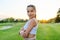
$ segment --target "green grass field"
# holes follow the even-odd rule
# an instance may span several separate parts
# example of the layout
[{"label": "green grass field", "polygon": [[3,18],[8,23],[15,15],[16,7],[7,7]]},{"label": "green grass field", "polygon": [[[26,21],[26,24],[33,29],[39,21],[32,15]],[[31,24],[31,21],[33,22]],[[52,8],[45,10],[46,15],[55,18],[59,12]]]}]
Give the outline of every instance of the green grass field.
[{"label": "green grass field", "polygon": [[[42,24],[38,23],[38,28],[36,36],[36,40],[60,40],[60,23],[48,24]],[[23,39],[19,34],[19,32],[20,28],[26,23],[0,23],[0,28],[2,28],[4,26],[8,25],[12,25],[13,27],[8,29],[2,30],[0,30],[0,40],[23,40]]]}]

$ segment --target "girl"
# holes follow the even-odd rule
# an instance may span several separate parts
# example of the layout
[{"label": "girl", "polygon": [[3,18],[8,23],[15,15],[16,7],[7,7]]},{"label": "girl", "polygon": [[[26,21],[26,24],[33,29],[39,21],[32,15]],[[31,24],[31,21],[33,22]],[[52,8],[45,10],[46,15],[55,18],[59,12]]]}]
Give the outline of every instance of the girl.
[{"label": "girl", "polygon": [[25,40],[36,40],[36,33],[38,25],[37,23],[36,16],[36,9],[34,5],[28,5],[27,8],[27,13],[29,17],[29,19],[22,29],[20,30],[20,34],[24,39]]}]

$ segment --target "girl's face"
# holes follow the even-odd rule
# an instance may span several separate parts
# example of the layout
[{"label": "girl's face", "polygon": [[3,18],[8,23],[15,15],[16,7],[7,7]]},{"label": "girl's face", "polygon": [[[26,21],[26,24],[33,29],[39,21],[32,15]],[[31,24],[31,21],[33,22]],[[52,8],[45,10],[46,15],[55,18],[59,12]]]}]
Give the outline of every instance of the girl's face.
[{"label": "girl's face", "polygon": [[30,19],[31,18],[32,18],[36,16],[36,12],[33,7],[28,7],[27,9],[27,13]]}]

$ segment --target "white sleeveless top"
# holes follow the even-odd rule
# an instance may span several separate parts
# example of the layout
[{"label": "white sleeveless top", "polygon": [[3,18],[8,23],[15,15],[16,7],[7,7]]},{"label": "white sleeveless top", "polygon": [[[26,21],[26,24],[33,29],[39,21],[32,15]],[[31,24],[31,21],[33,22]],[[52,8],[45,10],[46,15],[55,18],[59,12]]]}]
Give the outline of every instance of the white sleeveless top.
[{"label": "white sleeveless top", "polygon": [[[38,24],[34,27],[33,28],[30,32],[30,34],[36,34],[37,30]],[[24,26],[24,30],[26,30],[28,27],[29,23],[31,19],[29,21],[28,20]],[[33,19],[33,18],[32,17],[32,19]],[[34,19],[35,19],[35,18],[34,17]]]}]

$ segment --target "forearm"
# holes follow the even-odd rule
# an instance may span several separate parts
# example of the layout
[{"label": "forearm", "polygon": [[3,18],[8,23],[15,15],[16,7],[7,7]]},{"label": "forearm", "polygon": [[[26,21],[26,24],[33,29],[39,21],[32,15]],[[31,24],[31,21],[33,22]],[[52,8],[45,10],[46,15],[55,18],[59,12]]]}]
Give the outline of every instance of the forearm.
[{"label": "forearm", "polygon": [[25,31],[22,36],[23,38],[27,38],[28,36]]}]

